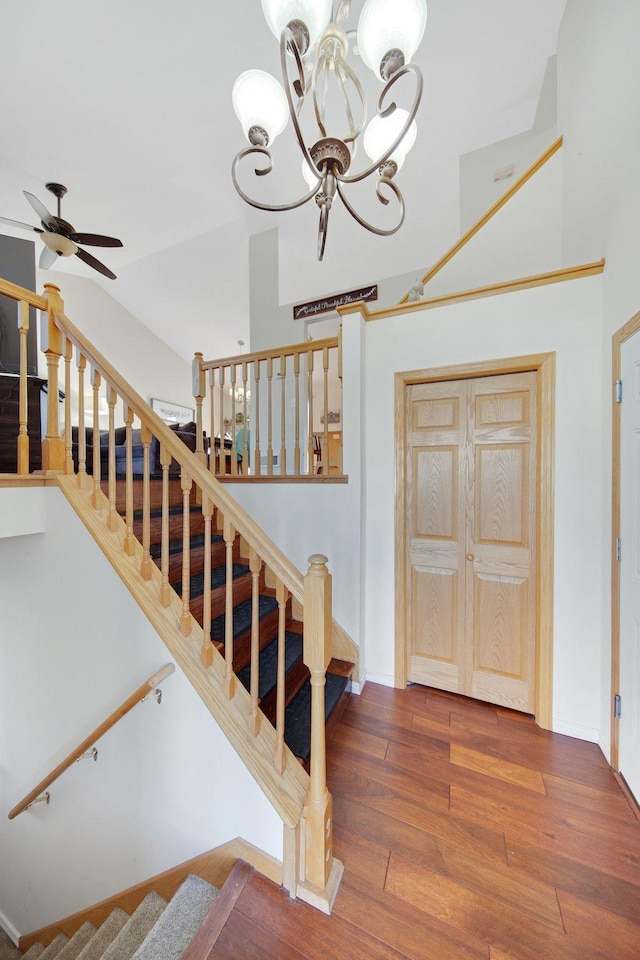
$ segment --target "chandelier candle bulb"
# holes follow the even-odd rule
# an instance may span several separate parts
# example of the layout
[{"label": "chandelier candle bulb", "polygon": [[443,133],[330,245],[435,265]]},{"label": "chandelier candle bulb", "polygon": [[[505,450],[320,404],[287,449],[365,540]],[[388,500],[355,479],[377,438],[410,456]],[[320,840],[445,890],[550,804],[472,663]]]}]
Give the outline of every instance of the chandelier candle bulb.
[{"label": "chandelier candle bulb", "polygon": [[419,46],[426,26],[427,14],[426,0],[366,0],[359,19],[357,33],[358,46],[362,59],[378,78],[388,80],[392,73],[406,62],[410,61]]},{"label": "chandelier candle bulb", "polygon": [[267,24],[278,41],[284,31],[291,23],[302,24],[307,29],[306,49],[300,49],[301,56],[312,48],[329,23],[331,16],[332,0],[262,0],[262,8]]},{"label": "chandelier candle bulb", "polygon": [[244,72],[235,81],[232,92],[232,103],[236,114],[249,141],[264,146],[272,143],[285,128],[289,117],[286,96],[279,82],[268,73],[260,70],[253,69]]},{"label": "chandelier candle bulb", "polygon": [[[405,125],[409,115],[406,110],[398,108],[387,117],[377,116],[373,118],[366,128],[363,139],[364,150],[371,160],[384,156]],[[414,144],[417,136],[417,126],[414,120],[410,125],[406,134],[387,159],[395,163],[398,170],[401,168],[407,155]]]},{"label": "chandelier candle bulb", "polygon": [[[418,66],[407,61],[413,56],[425,30],[426,0],[365,0],[358,29],[358,47],[364,61],[386,81],[378,100],[376,115],[365,131],[367,104],[363,86],[349,58],[356,33],[339,25],[349,17],[350,0],[339,2],[332,21],[332,0],[262,0],[263,13],[270,29],[279,39],[284,91],[273,77],[259,70],[246,71],[234,84],[232,96],[233,106],[251,146],[239,151],[232,164],[233,186],[244,201],[255,208],[277,213],[295,209],[314,199],[319,211],[317,246],[319,260],[323,260],[330,210],[339,199],[355,221],[376,236],[390,236],[398,231],[405,219],[405,202],[394,177],[416,137],[415,118],[422,95],[423,79]],[[308,189],[304,195],[285,203],[271,204],[255,199],[240,186],[238,168],[245,158],[253,158],[254,175],[265,177],[274,169],[270,146],[286,125],[289,118],[302,156],[302,173]],[[377,174],[375,197],[385,207],[393,199],[397,209],[396,221],[389,226],[378,226],[363,218],[349,201],[348,187]],[[407,110],[396,107],[395,83],[406,76],[415,82],[412,106]],[[354,163],[361,140],[371,163],[359,170]],[[343,109],[342,129],[332,130],[336,104]],[[328,117],[327,104],[331,104],[332,118]]]}]

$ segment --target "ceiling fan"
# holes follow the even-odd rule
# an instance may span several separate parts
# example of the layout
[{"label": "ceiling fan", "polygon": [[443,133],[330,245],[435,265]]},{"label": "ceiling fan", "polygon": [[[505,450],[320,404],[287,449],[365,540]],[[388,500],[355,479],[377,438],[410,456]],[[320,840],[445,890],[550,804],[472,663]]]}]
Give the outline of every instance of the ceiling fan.
[{"label": "ceiling fan", "polygon": [[27,191],[23,191],[24,195],[41,221],[42,229],[25,223],[6,218],[0,216],[0,222],[16,227],[34,231],[40,234],[45,246],[40,256],[39,265],[43,270],[51,267],[58,257],[76,255],[84,262],[108,278],[116,279],[116,275],[96,258],[77,245],[81,243],[88,245],[106,247],[123,247],[122,240],[97,234],[76,232],[74,226],[60,217],[61,199],[68,191],[64,185],[50,182],[45,186],[57,199],[57,216],[52,215],[38,198]]}]

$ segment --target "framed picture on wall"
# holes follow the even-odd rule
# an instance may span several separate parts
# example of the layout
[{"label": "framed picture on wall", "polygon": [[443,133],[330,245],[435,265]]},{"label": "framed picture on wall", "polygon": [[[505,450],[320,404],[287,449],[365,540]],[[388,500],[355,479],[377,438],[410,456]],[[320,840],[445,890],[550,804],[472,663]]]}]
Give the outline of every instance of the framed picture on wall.
[{"label": "framed picture on wall", "polygon": [[151,398],[151,408],[167,423],[175,423],[186,424],[195,420],[195,412],[193,408],[155,398]]}]

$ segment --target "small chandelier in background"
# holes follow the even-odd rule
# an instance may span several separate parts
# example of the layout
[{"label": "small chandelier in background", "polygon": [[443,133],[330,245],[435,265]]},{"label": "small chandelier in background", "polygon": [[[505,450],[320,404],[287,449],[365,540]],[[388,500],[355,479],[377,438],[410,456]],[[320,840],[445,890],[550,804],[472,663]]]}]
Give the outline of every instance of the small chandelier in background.
[{"label": "small chandelier in background", "polygon": [[[233,161],[232,176],[237,193],[251,206],[273,212],[293,210],[314,198],[319,208],[318,259],[323,260],[329,213],[336,194],[356,221],[374,234],[387,237],[398,231],[404,220],[406,205],[394,178],[416,138],[415,118],[422,94],[423,80],[419,68],[410,62],[423,36],[427,17],[426,0],[365,0],[356,31],[342,28],[350,10],[350,0],[341,0],[333,17],[331,0],[261,0],[268,26],[279,40],[284,89],[274,77],[260,70],[248,70],[235,81],[232,94],[233,106],[251,146],[240,151]],[[290,119],[302,154],[302,172],[310,190],[291,202],[275,205],[260,202],[247,194],[239,185],[237,174],[239,163],[248,156],[263,155],[268,163],[254,170],[257,176],[266,176],[274,168],[269,147]],[[395,226],[385,229],[372,225],[355,210],[345,194],[345,188],[377,172],[376,197],[385,206],[393,195],[400,210]],[[367,106],[363,87],[348,59],[350,44],[356,40],[361,59],[385,85],[379,97],[376,115],[367,126]],[[401,110],[388,94],[397,81],[409,73],[416,79],[413,102],[410,110]],[[315,124],[312,143],[306,140],[299,122],[306,102],[312,102]],[[335,109],[336,92],[342,107],[344,130],[331,129],[328,117],[329,108]],[[352,166],[360,141],[370,162],[354,173]],[[294,64],[294,79],[290,75],[290,63]]]}]

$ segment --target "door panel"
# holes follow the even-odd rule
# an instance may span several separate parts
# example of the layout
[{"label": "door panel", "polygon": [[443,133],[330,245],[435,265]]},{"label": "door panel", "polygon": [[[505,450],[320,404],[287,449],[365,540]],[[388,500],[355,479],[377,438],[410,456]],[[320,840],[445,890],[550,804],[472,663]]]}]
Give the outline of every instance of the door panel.
[{"label": "door panel", "polygon": [[454,446],[442,447],[435,446],[430,448],[418,447],[414,449],[413,460],[413,481],[417,489],[426,491],[426,495],[415,499],[414,529],[416,537],[426,537],[453,540],[457,539],[457,522],[456,497],[458,472],[457,451]]},{"label": "door panel", "polygon": [[533,582],[535,538],[536,373],[521,373],[501,376],[415,385],[409,388],[408,423],[408,569],[409,597],[408,679],[532,712],[535,704],[535,586]]},{"label": "door panel", "polygon": [[621,415],[621,443],[620,524],[621,546],[620,581],[620,678],[621,714],[619,730],[619,769],[636,798],[640,802],[640,331],[621,344],[623,395]]},{"label": "door panel", "polygon": [[526,635],[527,584],[524,579],[482,574],[477,576],[474,589],[475,605],[474,669],[523,680],[526,661],[524,642]]},{"label": "door panel", "polygon": [[526,546],[527,531],[528,477],[527,446],[520,444],[510,444],[476,445],[476,456],[475,461],[477,498],[476,503],[476,518],[477,542],[497,545],[505,542]]},{"label": "door panel", "polygon": [[415,682],[434,683],[442,689],[458,691],[465,666],[465,650],[460,648],[459,637],[464,628],[464,604],[459,602],[461,571],[463,567],[464,505],[459,494],[461,399],[461,385],[454,383],[412,386],[412,402],[409,408],[410,445],[408,483],[408,514],[410,528],[407,578],[414,601],[408,623],[409,675]]}]

